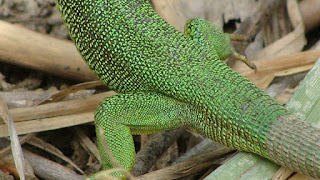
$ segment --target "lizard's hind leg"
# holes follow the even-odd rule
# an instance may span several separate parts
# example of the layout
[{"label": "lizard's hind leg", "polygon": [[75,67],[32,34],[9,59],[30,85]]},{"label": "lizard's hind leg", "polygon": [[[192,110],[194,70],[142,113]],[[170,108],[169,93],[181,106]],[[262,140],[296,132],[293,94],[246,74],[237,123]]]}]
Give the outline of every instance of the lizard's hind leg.
[{"label": "lizard's hind leg", "polygon": [[[133,141],[131,134],[149,134],[161,131],[167,129],[171,129],[185,126],[187,119],[190,114],[190,105],[183,103],[171,98],[158,93],[148,92],[142,93],[122,94],[106,98],[98,107],[95,113],[95,122],[99,149],[104,168],[107,169],[117,167],[110,158],[109,156],[112,155],[117,163],[123,168],[129,171],[132,169],[134,163],[135,153]],[[104,134],[100,133],[102,128]]]}]

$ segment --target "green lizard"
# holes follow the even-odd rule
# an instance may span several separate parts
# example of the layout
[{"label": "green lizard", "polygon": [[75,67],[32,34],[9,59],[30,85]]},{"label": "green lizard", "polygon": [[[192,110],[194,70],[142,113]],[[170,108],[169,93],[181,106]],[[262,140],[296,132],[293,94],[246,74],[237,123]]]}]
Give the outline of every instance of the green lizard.
[{"label": "green lizard", "polygon": [[293,115],[252,83],[227,66],[220,60],[216,52],[191,40],[164,21],[157,15],[146,0],[56,0],[60,11],[73,41],[86,62],[99,78],[111,88],[121,94],[104,100],[96,110],[95,119],[96,129],[102,128],[105,132],[102,138],[97,132],[98,144],[104,168],[110,168],[115,167],[102,145],[104,140],[115,159],[124,169],[131,170],[134,162],[134,147],[131,133],[136,134],[152,133],[168,129],[186,126],[201,133],[215,141],[238,150],[256,153],[277,163],[301,173],[320,178],[320,130],[308,124],[298,117]]}]

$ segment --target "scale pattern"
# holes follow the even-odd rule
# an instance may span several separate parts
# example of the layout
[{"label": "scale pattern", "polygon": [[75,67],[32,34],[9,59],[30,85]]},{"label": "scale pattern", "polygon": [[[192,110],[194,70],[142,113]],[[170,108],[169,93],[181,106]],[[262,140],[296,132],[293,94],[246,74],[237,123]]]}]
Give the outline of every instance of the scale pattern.
[{"label": "scale pattern", "polygon": [[[216,53],[194,43],[163,20],[156,14],[146,0],[57,0],[58,6],[73,41],[86,62],[102,81],[115,91],[124,94],[107,99],[101,103],[96,112],[96,126],[105,129],[104,137],[98,137],[99,144],[105,139],[111,146],[109,147],[119,163],[131,158],[130,162],[125,162],[122,166],[130,170],[134,159],[134,149],[125,150],[127,146],[132,146],[132,137],[127,134],[131,132],[139,134],[159,131],[160,130],[182,126],[187,126],[198,131],[206,136],[227,146],[240,150],[256,153],[277,163],[314,177],[320,177],[319,153],[320,145],[320,133],[318,129],[312,126],[307,127],[313,134],[302,133],[303,129],[298,130],[305,138],[312,139],[307,145],[292,138],[297,136],[289,133],[280,138],[273,133],[283,129],[279,119],[292,119],[302,124],[307,124],[298,118],[291,118],[288,111],[252,83],[225,65],[218,57]],[[170,116],[163,114],[153,120],[140,115],[155,110],[160,114],[160,109],[166,109],[169,113],[173,108],[175,112]],[[111,162],[100,144],[100,152],[106,168],[113,167]],[[122,110],[127,112],[131,110],[141,117],[140,122],[136,119],[120,112]],[[144,104],[143,108],[138,108],[136,104]],[[288,165],[288,161],[296,163],[295,165]],[[128,140],[128,144],[123,143],[124,139]],[[280,148],[276,146],[285,146],[289,148]],[[308,169],[304,168],[307,163]],[[183,116],[183,112],[188,114]],[[149,101],[145,99],[154,99]]]}]

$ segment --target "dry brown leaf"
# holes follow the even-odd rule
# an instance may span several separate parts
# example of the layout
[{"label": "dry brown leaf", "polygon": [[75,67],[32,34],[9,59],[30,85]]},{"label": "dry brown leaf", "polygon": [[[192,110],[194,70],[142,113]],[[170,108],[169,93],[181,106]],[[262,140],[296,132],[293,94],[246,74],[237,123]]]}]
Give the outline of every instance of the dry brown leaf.
[{"label": "dry brown leaf", "polygon": [[41,105],[36,106],[32,107],[19,108],[11,109],[10,112],[12,115],[12,117],[16,123],[25,120],[38,119],[50,117],[59,116],[77,113],[92,111],[94,111],[100,102],[105,98],[117,94],[113,91],[108,91],[108,92],[96,94],[94,95],[90,95],[80,99],[69,100],[58,102]]},{"label": "dry brown leaf", "polygon": [[28,143],[29,144],[39,148],[63,160],[68,163],[79,172],[82,174],[85,174],[75,163],[66,156],[58,149],[52,145],[46,142],[41,139],[36,137],[33,137],[27,141]]},{"label": "dry brown leaf", "polygon": [[300,52],[306,43],[305,35],[305,31],[302,17],[297,3],[296,0],[288,0],[287,3],[288,11],[290,19],[294,27],[294,31],[293,31],[275,42],[268,46],[262,50],[256,55],[254,59],[265,59],[266,57],[270,58],[275,57],[279,57],[288,55]]},{"label": "dry brown leaf", "polygon": [[87,177],[84,175],[79,175],[75,173],[75,172],[68,168],[59,164],[49,160],[24,149],[23,152],[26,158],[34,169],[36,175],[44,179],[58,179],[77,180],[82,180]]},{"label": "dry brown leaf", "polygon": [[[39,132],[49,130],[57,129],[65,127],[73,126],[86,123],[93,122],[94,120],[94,112],[92,111],[93,112],[88,112],[76,114],[61,116],[49,118],[45,118],[37,120],[24,121],[16,123],[16,129],[18,134],[25,134],[33,132]],[[1,125],[0,126],[0,137],[8,136],[9,133],[8,130],[4,124],[3,124]]]},{"label": "dry brown leaf", "polygon": [[215,151],[205,154],[191,158],[188,160],[182,162],[175,165],[171,166],[155,171],[140,176],[136,178],[140,180],[149,179],[161,179],[165,180],[172,179],[176,179],[184,177],[188,175],[193,174],[202,170],[209,167],[211,167],[216,163],[212,160],[224,154],[232,151],[232,149],[224,147],[220,148]]},{"label": "dry brown leaf", "polygon": [[64,89],[48,98],[41,103],[39,104],[43,104],[51,102],[56,102],[62,99],[70,94],[78,91],[83,89],[92,88],[97,86],[106,85],[99,80],[98,81],[94,81],[86,82],[74,85],[71,86],[65,89]]},{"label": "dry brown leaf", "polygon": [[232,1],[210,0],[174,0],[176,1],[168,0],[153,0],[152,3],[154,8],[161,17],[180,31],[183,32],[185,23],[188,19],[195,18],[203,18],[211,22],[215,23],[218,27],[222,28],[223,24],[231,20],[243,20],[252,14],[252,12],[256,10],[260,3],[259,1],[251,0],[243,0],[236,3]]},{"label": "dry brown leaf", "polygon": [[[33,107],[22,108],[12,109],[10,112],[12,113],[15,120],[16,129],[19,135],[33,132],[37,132],[78,125],[94,121],[94,111],[100,102],[106,97],[116,94],[113,90],[108,92],[102,93],[95,95],[89,96],[86,98],[46,104]],[[8,136],[8,130],[6,124],[0,124],[0,137]]]},{"label": "dry brown leaf", "polygon": [[276,172],[272,178],[272,180],[287,180],[289,176],[293,173],[293,171],[288,169],[289,168],[282,167],[281,166],[277,172]]},{"label": "dry brown leaf", "polygon": [[0,41],[0,60],[11,64],[15,64],[29,68],[35,69],[69,79],[82,80],[86,81],[91,80],[97,80],[96,76],[83,61],[80,55],[71,41],[62,40],[46,35],[29,30],[21,26],[14,25],[0,20],[0,32],[1,36]]},{"label": "dry brown leaf", "polygon": [[83,131],[82,129],[78,127],[73,127],[74,131],[79,138],[80,139],[80,143],[88,152],[89,150],[89,154],[93,154],[100,163],[101,165],[102,163],[99,152],[98,148],[96,146],[90,139]]},{"label": "dry brown leaf", "polygon": [[276,76],[291,75],[289,74],[304,72],[310,69],[316,61],[320,56],[320,50],[316,50],[312,51],[308,51],[297,53],[292,55],[275,58],[266,59],[255,61],[258,70],[256,74],[253,70],[248,69],[245,64],[240,64],[234,67],[235,70],[246,77],[251,81],[255,83],[259,88],[266,88]]},{"label": "dry brown leaf", "polygon": [[1,96],[0,97],[0,115],[3,119],[6,124],[4,124],[4,129],[9,132],[7,133],[10,137],[11,142],[12,154],[14,158],[15,165],[19,174],[19,176],[21,180],[25,180],[25,168],[24,159],[21,147],[17,133],[15,128],[14,123],[11,117],[7,107]]}]

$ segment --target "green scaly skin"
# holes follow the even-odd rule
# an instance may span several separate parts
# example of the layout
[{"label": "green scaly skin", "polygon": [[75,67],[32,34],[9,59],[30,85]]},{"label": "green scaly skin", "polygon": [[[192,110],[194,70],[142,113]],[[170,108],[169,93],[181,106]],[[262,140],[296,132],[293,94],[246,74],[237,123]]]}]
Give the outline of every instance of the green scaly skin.
[{"label": "green scaly skin", "polygon": [[233,52],[230,47],[230,35],[222,32],[218,27],[211,23],[205,20],[198,18],[194,18],[187,21],[185,26],[184,29],[184,33],[187,37],[194,41],[201,46],[205,46],[218,55],[219,60],[224,60],[230,56]]},{"label": "green scaly skin", "polygon": [[215,141],[236,149],[255,153],[296,171],[315,177],[320,177],[320,130],[308,124],[301,119],[292,115],[283,107],[246,79],[221,62],[216,52],[205,46],[200,46],[179,32],[159,17],[152,9],[146,0],[57,0],[59,9],[74,42],[84,59],[97,76],[112,89],[121,94],[104,100],[96,111],[96,127],[104,130],[103,138],[97,133],[99,149],[105,169],[114,167],[102,145],[104,140],[112,154],[120,165],[130,171],[134,162],[134,148],[131,133],[140,134],[157,132],[161,130],[186,126],[196,130]]}]

